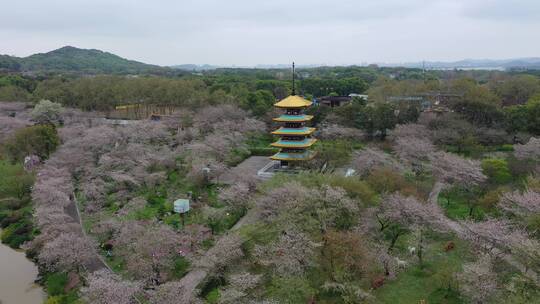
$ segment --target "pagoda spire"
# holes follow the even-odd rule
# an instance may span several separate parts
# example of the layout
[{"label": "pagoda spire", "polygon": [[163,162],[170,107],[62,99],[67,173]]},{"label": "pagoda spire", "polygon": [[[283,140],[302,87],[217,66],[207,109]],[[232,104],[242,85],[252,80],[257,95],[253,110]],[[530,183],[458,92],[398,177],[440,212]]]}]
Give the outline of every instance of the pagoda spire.
[{"label": "pagoda spire", "polygon": [[293,61],[292,66],[292,94],[293,96],[296,95],[295,88],[295,64]]}]

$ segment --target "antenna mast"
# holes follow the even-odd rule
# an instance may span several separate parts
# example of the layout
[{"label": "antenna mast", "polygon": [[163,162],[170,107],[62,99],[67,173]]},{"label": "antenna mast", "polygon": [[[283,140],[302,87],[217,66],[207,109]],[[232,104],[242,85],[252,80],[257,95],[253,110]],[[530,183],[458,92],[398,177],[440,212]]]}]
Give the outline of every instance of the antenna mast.
[{"label": "antenna mast", "polygon": [[292,66],[292,95],[296,95],[295,88],[295,64],[293,61]]}]

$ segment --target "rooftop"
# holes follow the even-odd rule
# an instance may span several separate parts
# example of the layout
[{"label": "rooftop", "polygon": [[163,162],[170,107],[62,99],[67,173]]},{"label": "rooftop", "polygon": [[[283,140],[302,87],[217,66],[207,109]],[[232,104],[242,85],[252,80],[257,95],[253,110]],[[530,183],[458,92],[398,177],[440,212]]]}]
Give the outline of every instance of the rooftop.
[{"label": "rooftop", "polygon": [[274,104],[275,107],[282,108],[301,108],[308,107],[312,105],[312,102],[305,99],[299,96],[295,95],[291,95],[280,101]]}]

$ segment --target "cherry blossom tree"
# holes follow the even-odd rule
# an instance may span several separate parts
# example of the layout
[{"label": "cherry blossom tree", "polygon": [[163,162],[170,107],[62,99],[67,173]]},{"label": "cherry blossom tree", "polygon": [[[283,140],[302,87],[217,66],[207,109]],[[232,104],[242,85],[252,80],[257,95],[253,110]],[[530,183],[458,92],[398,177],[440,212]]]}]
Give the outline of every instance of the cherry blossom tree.
[{"label": "cherry blossom tree", "polygon": [[169,227],[164,225],[152,226],[148,227],[138,222],[126,222],[120,229],[118,234],[113,239],[115,245],[115,252],[126,259],[126,269],[138,279],[148,278],[152,281],[162,281],[169,271],[175,256],[177,256],[182,248],[189,248],[190,244],[189,236],[177,233]]},{"label": "cherry blossom tree", "polygon": [[540,256],[540,242],[530,237],[526,231],[507,220],[488,218],[487,220],[479,222],[467,221],[463,222],[460,229],[455,230],[461,237],[468,240],[476,247],[493,256],[500,257],[506,257],[514,262],[519,261],[522,267],[521,271],[527,274],[528,269],[539,266]]},{"label": "cherry blossom tree", "polygon": [[258,285],[261,280],[262,275],[256,275],[249,273],[245,272],[245,273],[234,274],[229,277],[228,280],[229,283],[227,287],[220,289],[220,298],[219,303],[238,303],[241,299],[247,295],[247,291],[253,288]]},{"label": "cherry blossom tree", "polygon": [[92,261],[97,256],[95,243],[91,239],[72,233],[61,233],[53,240],[45,244],[41,250],[38,257],[39,262],[47,269],[50,271],[69,271],[82,269]]},{"label": "cherry blossom tree", "polygon": [[493,262],[491,257],[487,255],[483,255],[475,262],[464,264],[462,272],[457,275],[458,279],[461,283],[459,286],[461,292],[468,297],[475,303],[484,303],[496,293],[498,289],[498,279],[497,275],[493,270]]},{"label": "cherry blossom tree", "polygon": [[399,138],[412,138],[425,139],[429,139],[431,134],[430,130],[425,126],[421,124],[410,123],[408,124],[399,124],[391,131],[389,135],[390,139],[395,140]]},{"label": "cherry blossom tree", "polygon": [[416,137],[400,137],[395,140],[394,148],[399,158],[406,163],[412,166],[414,172],[418,174],[422,172],[426,162],[429,160],[429,155],[435,152],[435,148],[433,144],[428,140]]},{"label": "cherry blossom tree", "polygon": [[540,193],[530,190],[526,190],[528,191],[522,192],[516,191],[503,194],[498,206],[502,209],[508,212],[521,216],[527,216],[536,213],[540,213]]},{"label": "cherry blossom tree", "polygon": [[13,117],[4,116],[0,116],[0,143],[3,142],[17,130],[28,126],[32,124],[28,121]]},{"label": "cherry blossom tree", "polygon": [[454,154],[440,151],[433,153],[430,156],[433,174],[437,180],[434,189],[430,195],[430,202],[436,203],[439,192],[443,189],[442,184],[450,184],[456,186],[462,193],[467,201],[469,208],[469,216],[472,216],[474,209],[479,202],[473,198],[476,187],[484,183],[487,179],[483,172],[479,161],[470,159],[463,158]]},{"label": "cherry blossom tree", "polygon": [[219,199],[225,202],[229,205],[236,208],[246,208],[248,202],[251,197],[252,192],[248,184],[243,182],[239,182],[220,190],[219,195]]},{"label": "cherry blossom tree", "polygon": [[118,304],[133,304],[138,302],[135,298],[136,294],[141,291],[140,283],[123,280],[121,277],[106,270],[99,270],[88,275],[87,280],[87,287],[83,287],[81,291],[83,299],[88,303],[103,304],[109,304],[113,303]]},{"label": "cherry blossom tree", "polygon": [[274,242],[267,246],[257,246],[254,250],[254,255],[260,264],[271,268],[276,273],[282,275],[302,275],[311,265],[314,253],[315,244],[310,240],[308,236],[296,230],[291,229],[283,232],[277,241]]},{"label": "cherry blossom tree", "polygon": [[238,234],[230,233],[220,238],[214,246],[208,250],[206,254],[199,260],[194,264],[198,267],[206,269],[210,271],[219,272],[229,265],[233,261],[239,258],[243,257],[243,252],[241,246],[243,242],[241,237]]},{"label": "cherry blossom tree", "polygon": [[527,144],[522,145],[518,144],[514,146],[514,155],[519,159],[525,159],[540,160],[540,138],[538,138],[532,137]]},{"label": "cherry blossom tree", "polygon": [[[158,286],[155,291],[151,292],[149,299],[149,303],[154,304],[171,304],[184,303],[180,300],[185,298],[187,295],[184,287],[181,282],[168,282]],[[188,303],[196,303],[200,301],[195,298],[191,297]]]},{"label": "cherry blossom tree", "polygon": [[465,186],[470,185],[478,185],[484,182],[487,178],[482,172],[480,162],[471,159],[467,159],[451,153],[443,152],[436,152],[431,155],[430,156],[432,164],[433,173],[440,181],[448,183],[457,183]]},{"label": "cherry blossom tree", "polygon": [[389,155],[382,151],[376,148],[372,148],[368,147],[358,152],[353,156],[352,167],[362,176],[368,175],[373,169],[380,167],[387,167],[391,168],[396,171],[403,171],[405,167],[398,162]]},{"label": "cherry blossom tree", "polygon": [[317,131],[316,137],[322,139],[327,139],[331,140],[339,138],[339,139],[356,140],[361,140],[365,138],[365,133],[359,129],[346,127],[336,124],[330,124],[322,127]]},{"label": "cherry blossom tree", "polygon": [[415,226],[416,227],[428,226],[432,229],[443,232],[448,232],[448,224],[447,219],[440,207],[435,204],[428,204],[419,202],[415,197],[405,197],[400,194],[396,193],[387,196],[382,199],[377,216],[380,226],[381,231],[389,228],[392,238],[389,247],[389,251],[393,248],[398,238],[405,233],[409,227]]}]

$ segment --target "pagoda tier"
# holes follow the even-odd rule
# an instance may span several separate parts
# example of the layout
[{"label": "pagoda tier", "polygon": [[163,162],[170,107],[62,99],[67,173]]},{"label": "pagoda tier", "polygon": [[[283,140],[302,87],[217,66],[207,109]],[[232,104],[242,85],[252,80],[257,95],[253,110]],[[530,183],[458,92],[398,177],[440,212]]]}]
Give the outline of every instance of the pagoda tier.
[{"label": "pagoda tier", "polygon": [[287,161],[305,161],[313,159],[315,157],[316,153],[312,151],[306,150],[302,151],[304,152],[296,152],[298,153],[280,151],[280,152],[270,157],[272,160]]},{"label": "pagoda tier", "polygon": [[299,138],[298,140],[292,139],[283,139],[283,138],[275,142],[270,145],[274,147],[285,148],[308,148],[312,146],[317,140],[318,139],[312,138]]},{"label": "pagoda tier", "polygon": [[280,127],[280,128],[272,132],[272,134],[282,136],[292,135],[303,136],[307,136],[312,134],[315,130],[315,128],[305,127],[296,128],[292,127]]},{"label": "pagoda tier", "polygon": [[312,159],[315,155],[314,151],[307,150],[318,140],[311,137],[316,129],[305,125],[312,120],[314,116],[304,114],[302,110],[312,105],[311,102],[299,96],[292,95],[274,104],[275,107],[284,110],[283,114],[273,120],[284,124],[279,128],[271,133],[280,137],[279,140],[271,144],[271,146],[280,148],[279,152],[271,157],[271,159],[281,161],[283,165],[287,165],[291,161],[304,161]]},{"label": "pagoda tier", "polygon": [[303,115],[305,114],[299,115],[291,115],[285,114],[273,119],[274,121],[279,122],[307,122],[312,120],[313,116],[311,115]]}]

